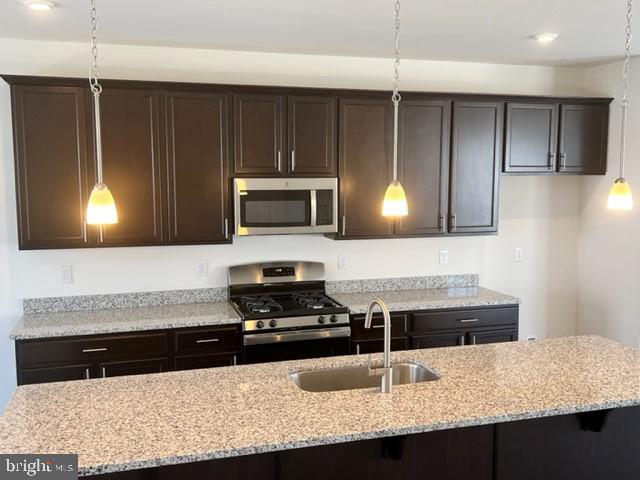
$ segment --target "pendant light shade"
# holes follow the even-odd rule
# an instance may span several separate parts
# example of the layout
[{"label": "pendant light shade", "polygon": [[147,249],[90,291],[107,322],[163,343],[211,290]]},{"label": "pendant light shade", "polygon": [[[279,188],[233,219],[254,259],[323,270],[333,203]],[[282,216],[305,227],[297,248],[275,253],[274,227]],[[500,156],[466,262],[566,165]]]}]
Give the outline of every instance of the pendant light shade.
[{"label": "pendant light shade", "polygon": [[89,83],[94,99],[95,146],[96,158],[97,181],[93,188],[87,205],[86,216],[86,223],[89,225],[110,225],[118,223],[118,218],[116,206],[112,193],[103,181],[102,149],[101,140],[100,101],[100,96],[102,88],[98,81],[98,69],[97,58],[98,54],[97,45],[97,37],[98,21],[95,0],[91,0],[91,20],[92,32],[90,45],[93,59],[90,71]]},{"label": "pendant light shade", "polygon": [[383,202],[382,215],[385,216],[408,216],[408,206],[405,191],[401,184],[397,180],[390,183],[386,190]]},{"label": "pendant light shade", "polygon": [[400,22],[399,16],[400,8],[400,2],[397,0],[395,4],[395,48],[394,71],[392,100],[394,108],[393,152],[393,179],[387,188],[384,196],[382,210],[382,216],[389,217],[402,217],[408,215],[408,205],[404,189],[397,178],[398,148],[398,119],[399,105],[401,98],[399,92],[399,71],[400,57],[399,44]]},{"label": "pendant light shade", "polygon": [[86,222],[90,225],[95,225],[118,224],[118,219],[116,205],[113,197],[110,191],[104,183],[99,183],[94,186],[89,199],[86,215]]},{"label": "pendant light shade", "polygon": [[618,178],[610,189],[607,207],[610,210],[619,210],[628,211],[633,209],[633,201],[631,189],[629,185],[624,178]]},{"label": "pendant light shade", "polygon": [[629,103],[628,98],[629,76],[629,65],[631,56],[630,51],[632,35],[631,29],[632,9],[632,0],[627,0],[626,25],[625,57],[623,65],[623,95],[621,103],[621,124],[620,157],[619,174],[609,192],[607,206],[608,210],[629,211],[633,209],[633,201],[631,189],[624,176],[624,171],[626,152],[626,138],[627,120]]}]

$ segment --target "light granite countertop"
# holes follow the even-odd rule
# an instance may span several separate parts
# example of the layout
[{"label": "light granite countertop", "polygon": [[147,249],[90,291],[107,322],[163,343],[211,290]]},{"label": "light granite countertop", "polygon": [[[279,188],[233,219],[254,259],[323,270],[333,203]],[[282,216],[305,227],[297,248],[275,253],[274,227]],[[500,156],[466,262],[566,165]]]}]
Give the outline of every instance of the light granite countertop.
[{"label": "light granite countertop", "polygon": [[24,314],[9,335],[12,340],[114,333],[185,327],[206,326],[240,323],[240,318],[231,305],[225,300],[215,302],[178,305],[165,305],[131,308],[123,308],[66,312]]},{"label": "light granite countertop", "polygon": [[474,286],[472,287],[438,288],[385,291],[378,291],[359,293],[348,293],[334,294],[333,298],[344,305],[348,306],[352,313],[365,313],[369,302],[374,298],[380,298],[385,301],[390,311],[404,311],[489,306],[506,305],[513,305],[521,303],[518,298],[500,293],[489,289]]},{"label": "light granite countertop", "polygon": [[287,376],[296,371],[365,363],[367,359],[357,356],[275,363],[36,385],[17,387],[0,420],[0,453],[78,453],[81,475],[111,472],[352,441],[602,409],[640,405],[640,352],[601,337],[584,336],[526,342],[395,352],[392,360],[411,360],[434,369],[443,377],[437,381],[394,387],[392,394],[384,395],[373,389],[318,393],[302,392]]}]

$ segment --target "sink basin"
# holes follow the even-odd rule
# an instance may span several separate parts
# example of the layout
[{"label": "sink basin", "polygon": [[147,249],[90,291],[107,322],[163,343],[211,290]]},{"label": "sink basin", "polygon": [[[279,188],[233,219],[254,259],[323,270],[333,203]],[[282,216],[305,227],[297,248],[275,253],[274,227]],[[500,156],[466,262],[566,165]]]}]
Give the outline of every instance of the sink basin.
[{"label": "sink basin", "polygon": [[[300,389],[311,392],[325,392],[380,387],[381,379],[381,374],[376,374],[374,370],[370,371],[369,366],[354,366],[320,370],[308,371],[290,374],[290,378]],[[441,377],[430,369],[414,363],[405,362],[392,364],[393,372],[393,385],[412,384],[437,380]]]}]

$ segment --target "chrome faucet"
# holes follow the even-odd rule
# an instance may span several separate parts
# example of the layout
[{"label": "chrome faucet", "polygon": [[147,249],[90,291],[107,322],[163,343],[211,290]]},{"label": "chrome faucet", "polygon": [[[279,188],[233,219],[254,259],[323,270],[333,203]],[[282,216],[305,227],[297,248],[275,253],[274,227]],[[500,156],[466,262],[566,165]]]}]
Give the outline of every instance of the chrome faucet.
[{"label": "chrome faucet", "polygon": [[378,298],[374,298],[368,305],[365,318],[365,328],[371,328],[372,316],[376,305],[379,306],[382,312],[384,320],[384,358],[383,369],[375,369],[377,374],[381,370],[382,370],[381,385],[381,393],[390,393],[392,389],[392,385],[393,381],[392,376],[393,371],[391,365],[390,355],[391,337],[391,320],[389,311],[384,301]]}]

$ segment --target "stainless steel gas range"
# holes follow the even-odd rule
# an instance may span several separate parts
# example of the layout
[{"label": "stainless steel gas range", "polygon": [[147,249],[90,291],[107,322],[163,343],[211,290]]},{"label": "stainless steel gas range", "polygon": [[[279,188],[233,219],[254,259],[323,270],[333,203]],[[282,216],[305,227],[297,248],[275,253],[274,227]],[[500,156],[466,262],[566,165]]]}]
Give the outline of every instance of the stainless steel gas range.
[{"label": "stainless steel gas range", "polygon": [[243,359],[245,363],[251,363],[321,357],[348,354],[350,342],[350,326],[348,309],[327,295],[325,289],[324,264],[316,262],[285,262],[243,264],[229,267],[229,300],[242,319],[243,341]]}]

